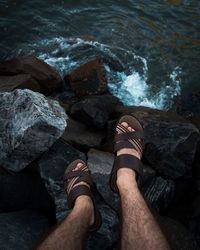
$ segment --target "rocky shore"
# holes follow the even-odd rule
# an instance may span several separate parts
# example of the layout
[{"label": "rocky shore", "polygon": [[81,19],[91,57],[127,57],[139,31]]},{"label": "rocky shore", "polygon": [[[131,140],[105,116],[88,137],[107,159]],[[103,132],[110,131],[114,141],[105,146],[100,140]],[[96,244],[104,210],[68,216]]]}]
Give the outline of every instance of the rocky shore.
[{"label": "rocky shore", "polygon": [[200,132],[200,94],[191,94],[190,100],[177,102],[172,111],[168,112],[142,107],[131,107],[125,106],[115,97],[109,93],[106,75],[101,58],[95,58],[72,72],[67,72],[63,78],[51,67],[42,61],[34,57],[26,57],[0,62],[0,198],[0,249],[13,249],[18,250],[33,249],[44,236],[57,222],[62,220],[68,214],[66,195],[63,189],[63,174],[66,167],[70,162],[78,158],[85,160],[90,168],[96,185],[95,198],[102,214],[103,224],[99,232],[91,236],[88,242],[88,249],[96,250],[105,249],[115,249],[118,239],[118,220],[119,202],[118,198],[109,188],[108,181],[114,158],[113,151],[113,144],[114,128],[117,120],[123,114],[132,114],[138,118],[144,126],[145,136],[145,149],[143,158],[144,170],[143,177],[139,179],[139,186],[144,196],[154,211],[171,244],[172,249],[191,250],[200,248]]}]

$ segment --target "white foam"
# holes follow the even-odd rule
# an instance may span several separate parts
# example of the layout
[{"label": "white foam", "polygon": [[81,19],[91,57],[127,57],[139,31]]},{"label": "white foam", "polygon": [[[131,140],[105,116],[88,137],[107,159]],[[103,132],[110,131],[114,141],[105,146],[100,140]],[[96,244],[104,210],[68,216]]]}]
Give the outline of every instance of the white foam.
[{"label": "white foam", "polygon": [[[178,95],[180,95],[181,90],[180,85],[180,81],[178,77],[182,70],[178,67],[175,68],[169,76],[170,80],[166,86],[161,88],[158,92],[154,93],[152,92],[151,87],[147,83],[147,76],[148,68],[146,62],[144,66],[145,70],[143,77],[137,72],[133,71],[131,74],[127,75],[124,73],[117,73],[118,79],[118,84],[112,83],[109,84],[111,92],[118,97],[119,97],[122,102],[127,105],[144,106],[158,109],[165,110],[169,109],[173,103],[173,98]],[[111,71],[108,66],[106,67],[108,74],[111,74]]]},{"label": "white foam", "polygon": [[[56,38],[46,39],[31,45],[29,49],[30,54],[36,54],[41,59],[53,66],[59,71],[62,76],[65,73],[72,70],[91,58],[99,55],[105,58],[109,58],[111,62],[115,62],[127,71],[119,72],[112,69],[110,65],[105,65],[108,77],[110,91],[115,95],[121,99],[123,103],[127,105],[144,106],[160,109],[169,109],[173,103],[173,98],[181,93],[179,74],[181,73],[181,69],[177,66],[168,76],[168,82],[162,87],[162,83],[154,83],[148,84],[148,63],[147,59],[137,55],[132,51],[117,47],[111,47],[108,45],[100,43],[96,41],[87,40],[80,38],[71,38],[67,39],[62,37],[54,37]],[[140,65],[140,71],[135,70],[135,65]],[[161,86],[157,91],[151,87],[154,86]],[[128,62],[124,61],[124,54],[129,58]],[[23,49],[18,52],[23,52]],[[134,64],[134,70],[132,69]]]},{"label": "white foam", "polygon": [[151,101],[147,98],[149,90],[149,87],[146,82],[146,78],[141,76],[138,72],[133,71],[130,75],[126,75],[123,71],[123,73],[119,73],[117,74],[118,78],[118,83],[110,83],[109,85],[111,92],[119,98],[123,103],[127,105],[142,106],[154,107],[155,105],[151,103]]}]

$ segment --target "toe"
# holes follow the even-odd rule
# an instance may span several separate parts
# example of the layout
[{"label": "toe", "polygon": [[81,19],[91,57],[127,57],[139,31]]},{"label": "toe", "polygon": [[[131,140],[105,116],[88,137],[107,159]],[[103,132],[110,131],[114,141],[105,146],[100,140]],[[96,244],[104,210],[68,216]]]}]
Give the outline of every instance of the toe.
[{"label": "toe", "polygon": [[129,129],[127,130],[132,131],[132,128],[130,127],[127,128]]},{"label": "toe", "polygon": [[[128,124],[126,122],[122,122],[121,124],[123,127],[128,128]],[[119,134],[123,132],[118,128],[116,128],[116,132]]]},{"label": "toe", "polygon": [[80,169],[83,165],[82,163],[78,163],[77,166],[72,170],[75,171],[76,171]]},{"label": "toe", "polygon": [[128,124],[125,122],[123,122],[120,124],[126,128],[128,128]]}]

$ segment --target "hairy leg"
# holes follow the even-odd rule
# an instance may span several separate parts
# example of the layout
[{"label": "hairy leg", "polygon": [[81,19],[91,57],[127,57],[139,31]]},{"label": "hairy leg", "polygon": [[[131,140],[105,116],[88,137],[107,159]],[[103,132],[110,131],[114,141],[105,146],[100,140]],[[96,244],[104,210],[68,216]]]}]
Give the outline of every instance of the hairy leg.
[{"label": "hairy leg", "polygon": [[[145,201],[138,188],[136,180],[136,174],[133,170],[129,169],[122,168],[117,171],[117,184],[121,200],[122,216],[121,248],[123,250],[141,250],[169,250],[170,248],[168,243],[156,220],[150,211]],[[120,149],[117,154],[132,154],[140,159],[141,157],[138,152],[134,149]],[[135,131],[129,127],[127,123],[123,123],[130,131]]]},{"label": "hairy leg", "polygon": [[[85,242],[89,232],[89,228],[94,222],[94,208],[93,203],[90,197],[85,195],[80,195],[76,200],[73,208],[69,215],[64,219],[64,221],[55,228],[40,244],[37,248],[37,250],[80,250],[84,249]],[[81,182],[73,186],[82,185],[90,186],[86,182]],[[83,164],[80,163],[78,163],[74,171],[79,169]]]},{"label": "hairy leg", "polygon": [[56,227],[56,229],[50,233],[46,239],[37,247],[37,250],[80,250],[84,249],[84,246],[88,233],[89,226],[93,223],[91,219],[93,216],[93,204],[88,196],[79,196],[76,201],[74,208],[64,221]]}]

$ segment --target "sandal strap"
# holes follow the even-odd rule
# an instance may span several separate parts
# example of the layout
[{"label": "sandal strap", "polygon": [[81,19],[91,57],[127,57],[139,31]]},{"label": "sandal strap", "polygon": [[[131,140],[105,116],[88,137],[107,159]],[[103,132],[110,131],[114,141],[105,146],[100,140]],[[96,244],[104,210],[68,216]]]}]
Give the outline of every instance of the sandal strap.
[{"label": "sandal strap", "polygon": [[86,195],[92,198],[93,199],[90,188],[85,185],[79,185],[75,187],[70,191],[70,192],[67,197],[68,206],[70,209],[73,208],[75,201],[80,195]]},{"label": "sandal strap", "polygon": [[87,179],[91,179],[91,175],[89,170],[87,171],[83,170],[85,171],[81,170],[76,170],[78,171],[71,171],[65,174],[64,181],[68,181],[68,180],[73,178],[76,177],[86,177]]},{"label": "sandal strap", "polygon": [[118,170],[118,169],[123,168],[127,168],[131,169],[135,171],[140,175],[142,175],[143,171],[142,164],[140,160],[136,157],[132,155],[128,154],[124,154],[120,155],[115,158],[114,165],[115,172],[119,171]]},{"label": "sandal strap", "polygon": [[144,139],[144,135],[143,131],[133,131],[131,132],[125,132],[118,134],[115,135],[115,142],[124,141],[126,141],[132,139]]},{"label": "sandal strap", "polygon": [[114,151],[115,153],[119,150],[123,149],[124,148],[132,148],[136,150],[138,153],[138,150],[141,155],[143,150],[142,148],[142,144],[135,142],[126,141],[122,141],[122,142],[115,143],[114,147]]},{"label": "sandal strap", "polygon": [[85,181],[88,185],[93,186],[93,182],[90,174],[90,171],[82,171],[76,170],[78,171],[72,171],[66,174],[64,180],[64,182],[67,182],[65,190],[68,193],[72,192],[70,191],[75,187],[73,186],[83,181],[84,183]]}]

